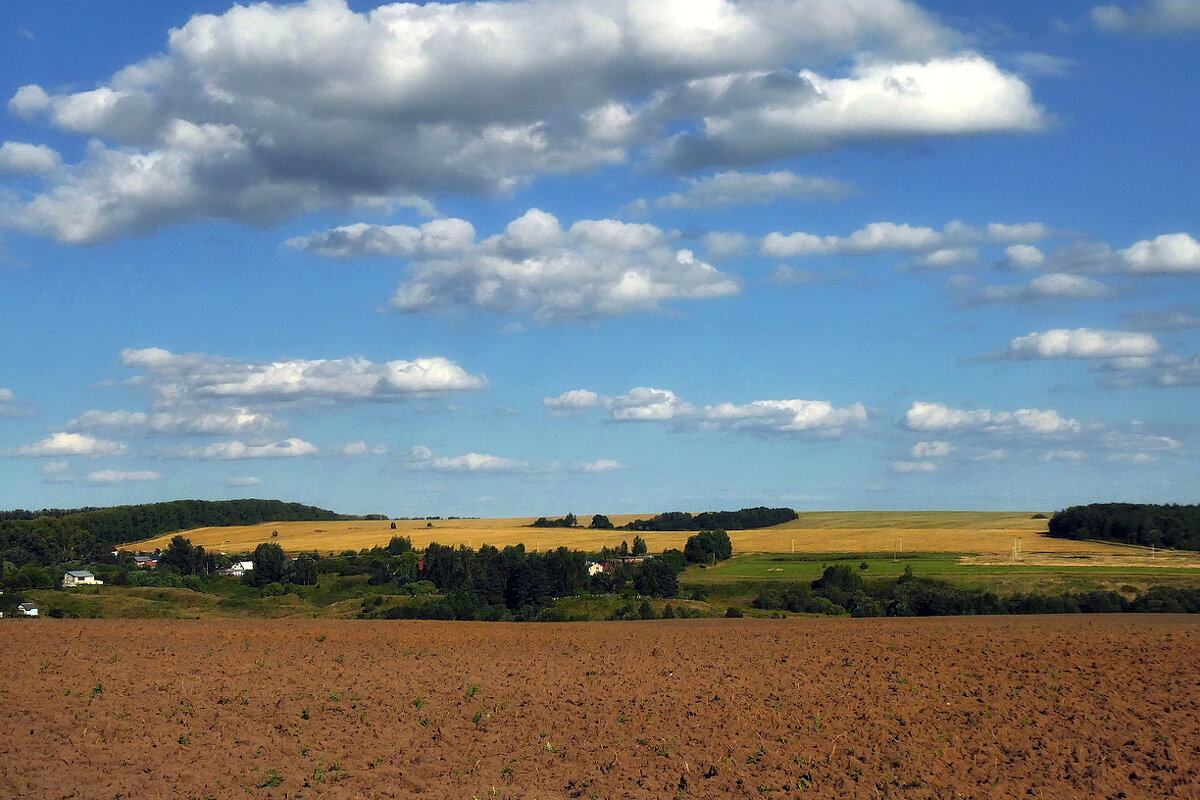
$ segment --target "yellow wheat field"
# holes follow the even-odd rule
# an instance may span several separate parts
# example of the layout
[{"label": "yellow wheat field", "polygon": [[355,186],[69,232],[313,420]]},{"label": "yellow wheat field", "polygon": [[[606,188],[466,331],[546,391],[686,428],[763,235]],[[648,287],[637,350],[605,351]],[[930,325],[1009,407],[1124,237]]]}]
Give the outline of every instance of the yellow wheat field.
[{"label": "yellow wheat field", "polygon": [[[1032,512],[807,512],[791,523],[759,530],[729,531],[736,552],[856,553],[893,551],[971,553],[986,555],[1011,553],[1016,538],[1025,554],[1043,553],[1116,554],[1130,552],[1125,546],[1046,537],[1046,519],[1032,519]],[[195,529],[181,534],[207,549],[232,553],[249,551],[262,542],[276,542],[289,552],[308,551],[327,553],[385,545],[393,535],[408,535],[418,548],[432,542],[476,548],[488,544],[499,547],[522,543],[532,550],[546,550],[561,546],[591,551],[633,540],[634,532],[529,527],[534,517],[516,518],[420,521],[414,520],[387,521],[287,522]],[[651,552],[684,545],[688,532],[642,532]],[[124,546],[128,549],[147,551],[166,547],[174,533]],[[608,515],[616,526],[653,514]],[[590,521],[591,515],[580,515],[580,521]]]}]

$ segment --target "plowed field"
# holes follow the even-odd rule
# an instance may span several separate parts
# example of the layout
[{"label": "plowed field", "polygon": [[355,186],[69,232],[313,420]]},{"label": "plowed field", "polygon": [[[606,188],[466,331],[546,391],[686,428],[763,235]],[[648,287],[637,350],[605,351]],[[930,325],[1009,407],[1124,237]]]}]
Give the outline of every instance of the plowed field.
[{"label": "plowed field", "polygon": [[1200,618],[1167,616],[829,620],[706,620],[559,625],[416,622],[252,621],[183,622],[44,620],[0,623],[0,797],[7,798],[481,798],[673,798],[746,797],[859,798],[1200,798]]}]

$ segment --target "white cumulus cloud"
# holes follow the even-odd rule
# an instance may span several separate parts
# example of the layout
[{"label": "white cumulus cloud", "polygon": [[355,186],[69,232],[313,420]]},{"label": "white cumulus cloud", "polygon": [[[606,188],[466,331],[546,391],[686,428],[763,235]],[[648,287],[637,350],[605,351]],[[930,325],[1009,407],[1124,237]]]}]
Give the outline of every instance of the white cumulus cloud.
[{"label": "white cumulus cloud", "polygon": [[853,192],[853,187],[834,179],[801,175],[790,171],[783,170],[766,173],[751,173],[735,171],[724,171],[708,177],[689,179],[687,189],[661,197],[654,201],[654,206],[660,209],[715,209],[746,205],[765,205],[783,198],[814,198],[839,199]]},{"label": "white cumulus cloud", "polygon": [[1091,17],[1096,26],[1106,31],[1117,33],[1156,34],[1176,34],[1200,30],[1200,0],[1149,0],[1141,4],[1129,7],[1110,5],[1092,7]]},{"label": "white cumulus cloud", "polygon": [[998,243],[1036,241],[1054,234],[1042,223],[1001,224],[992,222],[980,228],[957,221],[946,224],[941,231],[932,228],[884,221],[869,224],[845,237],[829,235],[823,236],[802,232],[787,234],[772,232],[763,239],[761,249],[764,254],[775,257],[854,254],[859,255],[888,252],[907,253],[925,253],[930,262],[924,266],[953,266],[971,258],[972,252],[963,246],[975,243],[991,242]]},{"label": "white cumulus cloud", "polygon": [[253,412],[243,407],[210,411],[194,410],[187,412],[165,412],[153,413],[120,411],[110,412],[90,410],[67,423],[66,430],[103,430],[118,431],[129,434],[195,435],[261,433],[279,426],[270,414]]},{"label": "white cumulus cloud", "polygon": [[911,474],[930,473],[938,470],[938,464],[930,461],[894,461],[891,465],[893,471],[903,474]]},{"label": "white cumulus cloud", "polygon": [[541,401],[551,416],[564,416],[607,405],[608,399],[590,390],[569,390],[554,398],[545,398]]},{"label": "white cumulus cloud", "polygon": [[100,439],[86,434],[60,432],[38,442],[17,448],[13,453],[18,456],[27,457],[58,457],[76,455],[97,457],[118,455],[125,451],[126,446],[118,442]]},{"label": "white cumulus cloud", "polygon": [[356,457],[368,455],[382,455],[386,454],[388,450],[386,446],[381,444],[373,445],[369,445],[364,441],[359,441],[343,444],[340,449],[341,455],[345,457]]},{"label": "white cumulus cloud", "polygon": [[87,483],[102,484],[114,484],[132,482],[143,482],[160,480],[162,476],[158,472],[147,470],[133,471],[102,470],[89,473],[84,479]]},{"label": "white cumulus cloud", "polygon": [[811,70],[761,71],[694,80],[673,92],[664,92],[658,101],[661,112],[686,106],[703,110],[703,127],[670,137],[662,148],[663,162],[684,169],[713,164],[735,166],[829,149],[860,142],[1037,130],[1044,125],[1044,114],[1033,101],[1028,84],[975,53],[960,54],[904,63],[869,61],[857,64],[846,77],[830,77]]},{"label": "white cumulus cloud", "polygon": [[[671,234],[651,225],[607,219],[578,221],[565,230],[555,216],[534,208],[508,224],[502,233],[476,242],[474,227],[462,220],[436,220],[402,235],[393,231],[387,235],[398,244],[395,254],[410,259],[410,276],[397,289],[390,306],[405,313],[438,313],[458,308],[480,310],[498,314],[531,314],[544,323],[608,317],[658,309],[664,301],[718,298],[739,293],[738,281],[695,257],[692,251],[671,247]],[[292,244],[317,251],[335,246],[322,234]],[[341,237],[335,247],[345,254],[349,241]]]},{"label": "white cumulus cloud", "polygon": [[610,422],[660,422],[672,428],[753,433],[767,435],[810,433],[829,436],[840,436],[866,425],[868,421],[867,409],[860,403],[838,408],[829,402],[797,399],[753,401],[745,404],[723,403],[699,406],[685,400],[669,390],[647,387],[635,387],[624,395],[609,397],[586,390],[575,390],[542,401],[550,415],[559,416],[592,408],[605,408]]},{"label": "white cumulus cloud", "polygon": [[225,485],[234,488],[242,488],[256,486],[261,483],[261,479],[254,476],[237,476],[226,479]]},{"label": "white cumulus cloud", "polygon": [[[1012,412],[996,412],[986,409],[964,410],[951,407],[944,404],[916,401],[905,414],[904,426],[912,431],[969,433],[974,432],[999,433],[1016,433],[1039,436],[1079,433],[1085,429],[1085,424],[1075,419],[1065,418],[1054,410],[1022,409]],[[920,443],[915,447],[928,446],[934,443]],[[948,443],[942,442],[937,444],[949,447]]]},{"label": "white cumulus cloud", "polygon": [[1052,272],[1108,273],[1144,276],[1200,275],[1200,242],[1188,233],[1178,232],[1159,235],[1151,239],[1141,240],[1123,249],[1113,250],[1105,243],[1079,242],[1068,244],[1028,265]]},{"label": "white cumulus cloud", "polygon": [[[190,403],[275,402],[310,400],[338,403],[387,402],[482,389],[487,385],[483,378],[471,375],[453,362],[439,356],[377,363],[360,357],[336,359],[291,359],[265,363],[197,353],[177,354],[158,348],[122,351],[122,360],[127,366],[145,369],[158,403],[164,406],[184,406]],[[266,424],[263,416],[241,411],[231,424],[236,428],[238,418],[247,423]],[[211,429],[231,426],[217,415],[209,420]],[[181,427],[197,423],[195,418]],[[145,424],[154,424],[151,416]]]},{"label": "white cumulus cloud", "polygon": [[1041,303],[1048,301],[1077,300],[1104,300],[1114,298],[1118,293],[1115,288],[1085,276],[1063,273],[1046,273],[1035,277],[1025,284],[975,286],[973,282],[948,282],[948,288],[959,293],[963,302],[969,305]]},{"label": "white cumulus cloud", "polygon": [[50,147],[19,142],[5,141],[0,146],[0,173],[8,173],[32,175],[47,173],[56,169],[61,164],[61,155]]},{"label": "white cumulus cloud", "polygon": [[950,454],[953,449],[953,445],[945,441],[922,441],[915,444],[912,449],[911,454],[915,459],[937,458],[941,458]]},{"label": "white cumulus cloud", "polygon": [[856,143],[1037,130],[1044,118],[1023,79],[960,47],[964,37],[907,0],[518,0],[465,3],[392,3],[357,12],[344,0],[309,0],[305,2],[237,4],[222,14],[197,14],[169,33],[163,51],[128,65],[90,89],[62,92],[35,84],[20,86],[8,103],[12,114],[88,140],[84,156],[49,173],[44,190],[10,210],[9,223],[71,243],[92,243],[200,219],[224,219],[259,223],[333,206],[395,203],[446,192],[507,193],[542,175],[575,172],[651,156],[678,169],[753,163]]},{"label": "white cumulus cloud", "polygon": [[191,459],[232,460],[301,457],[318,454],[318,448],[306,441],[293,437],[285,440],[260,444],[247,444],[238,440],[214,443],[201,447],[181,446],[174,453],[177,457]]},{"label": "white cumulus cloud", "polygon": [[1012,339],[1003,356],[1015,360],[1056,359],[1096,359],[1152,356],[1159,351],[1160,345],[1154,337],[1147,333],[1081,328],[1077,329],[1057,329],[1041,332],[1035,332]]},{"label": "white cumulus cloud", "polygon": [[942,403],[914,402],[901,423],[902,428],[924,436],[935,435],[940,439],[918,441],[912,447],[913,463],[924,461],[943,467],[977,465],[1015,458],[1030,461],[1079,461],[1092,458],[1101,458],[1116,463],[1140,463],[1163,454],[1183,453],[1183,444],[1170,436],[1147,430],[1144,424],[1134,421],[1125,426],[1111,426],[1098,422],[1067,417],[1052,409],[1019,409],[1015,411],[995,411],[988,409],[958,409]]}]

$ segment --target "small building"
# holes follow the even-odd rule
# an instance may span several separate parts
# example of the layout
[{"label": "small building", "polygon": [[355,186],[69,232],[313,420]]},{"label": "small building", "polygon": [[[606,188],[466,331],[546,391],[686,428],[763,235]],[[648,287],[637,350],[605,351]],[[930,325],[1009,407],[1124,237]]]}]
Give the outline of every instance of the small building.
[{"label": "small building", "polygon": [[247,573],[253,571],[253,561],[241,561],[233,563],[230,567],[223,569],[217,571],[219,575],[230,577],[241,578]]},{"label": "small building", "polygon": [[36,603],[30,602],[24,602],[17,605],[17,614],[21,616],[36,617],[39,615],[39,609]]},{"label": "small building", "polygon": [[97,579],[94,574],[89,571],[83,570],[75,570],[73,571],[67,571],[64,575],[62,581],[63,588],[71,588],[83,585],[102,585],[103,581]]},{"label": "small building", "polygon": [[158,556],[152,555],[135,555],[133,558],[134,566],[139,569],[150,569],[157,568],[158,564]]},{"label": "small building", "polygon": [[602,563],[593,561],[588,561],[587,564],[588,573],[589,577],[604,573],[606,565]]}]

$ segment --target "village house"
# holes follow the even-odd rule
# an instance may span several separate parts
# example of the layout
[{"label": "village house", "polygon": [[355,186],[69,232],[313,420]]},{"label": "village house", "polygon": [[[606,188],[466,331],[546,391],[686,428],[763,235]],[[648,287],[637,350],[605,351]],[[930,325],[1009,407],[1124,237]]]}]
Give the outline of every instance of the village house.
[{"label": "village house", "polygon": [[83,570],[75,570],[73,571],[67,571],[64,575],[62,581],[63,588],[71,588],[83,585],[102,585],[103,581],[97,579],[94,574],[89,571]]},{"label": "village house", "polygon": [[253,571],[253,560],[248,561],[243,561],[235,562],[228,568],[218,570],[217,574],[228,577],[242,578],[247,573]]},{"label": "village house", "polygon": [[39,609],[36,603],[28,602],[23,602],[17,606],[17,614],[21,616],[36,617],[39,615]]},{"label": "village house", "polygon": [[133,558],[134,566],[139,569],[150,569],[158,567],[158,556],[152,555],[135,555]]},{"label": "village house", "polygon": [[593,561],[586,562],[589,577],[605,572],[605,564]]}]

